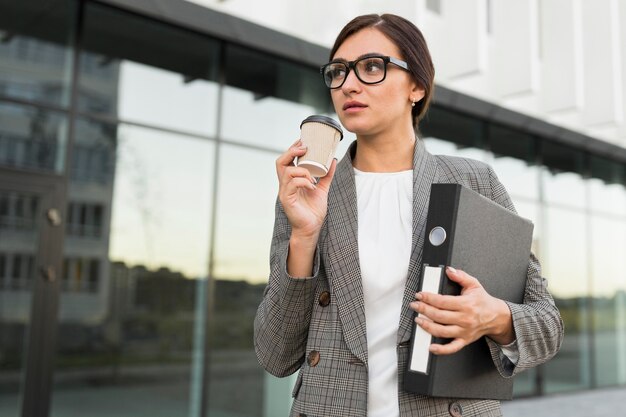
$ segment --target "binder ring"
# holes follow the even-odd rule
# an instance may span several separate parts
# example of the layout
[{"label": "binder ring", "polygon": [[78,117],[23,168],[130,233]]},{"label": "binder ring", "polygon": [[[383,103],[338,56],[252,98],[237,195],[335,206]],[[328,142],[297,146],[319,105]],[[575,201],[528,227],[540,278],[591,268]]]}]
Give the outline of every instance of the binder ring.
[{"label": "binder ring", "polygon": [[429,235],[429,239],[430,243],[434,246],[439,246],[444,243],[447,237],[447,236],[446,232],[444,228],[439,226],[435,226],[431,231]]}]

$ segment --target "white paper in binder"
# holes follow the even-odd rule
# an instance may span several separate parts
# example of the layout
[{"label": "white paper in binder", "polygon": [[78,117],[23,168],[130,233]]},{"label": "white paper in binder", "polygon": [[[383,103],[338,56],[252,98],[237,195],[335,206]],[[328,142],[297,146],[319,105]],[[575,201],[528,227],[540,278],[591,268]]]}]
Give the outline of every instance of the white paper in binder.
[{"label": "white paper in binder", "polygon": [[[427,374],[430,356],[429,347],[432,341],[432,335],[427,332],[414,322],[415,329],[415,333],[412,349],[410,368],[412,371],[426,373]],[[439,293],[443,269],[442,267],[436,267],[424,266],[424,270],[421,291],[432,293]],[[421,316],[418,312],[417,316]]]}]

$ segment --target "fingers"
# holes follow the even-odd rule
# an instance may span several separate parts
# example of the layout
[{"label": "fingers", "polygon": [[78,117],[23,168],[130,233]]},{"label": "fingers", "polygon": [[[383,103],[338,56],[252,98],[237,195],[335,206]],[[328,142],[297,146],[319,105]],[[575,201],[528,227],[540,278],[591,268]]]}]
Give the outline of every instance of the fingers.
[{"label": "fingers", "polygon": [[282,154],[276,159],[276,167],[279,178],[282,177],[283,170],[287,167],[291,166],[295,158],[295,157],[305,155],[307,147],[303,145],[300,139],[299,139],[290,147]]},{"label": "fingers", "polygon": [[289,166],[284,169],[283,174],[284,179],[289,180],[293,178],[302,177],[309,179],[311,183],[317,184],[317,180],[311,175],[309,170],[303,167]]},{"label": "fingers", "polygon": [[418,316],[415,320],[416,323],[426,331],[433,336],[441,338],[454,338],[459,336],[459,334],[462,330],[459,326],[453,325],[446,325],[435,322],[430,317],[426,318],[427,317]]},{"label": "fingers", "polygon": [[431,353],[439,355],[445,355],[457,352],[473,341],[458,336],[463,330],[457,326],[451,325],[442,325],[421,317],[417,317],[415,320],[417,324],[430,334],[435,337],[447,339],[453,339],[449,343],[443,344],[438,344],[434,343],[430,345],[429,350]]},{"label": "fingers", "polygon": [[474,277],[459,269],[458,270],[452,267],[448,266],[446,269],[446,273],[449,278],[460,285],[464,288],[469,288],[474,287],[481,286],[480,282]]},{"label": "fingers", "polygon": [[463,348],[468,344],[463,339],[457,338],[446,344],[431,344],[429,348],[430,352],[437,355],[447,355],[455,353],[459,351]]},{"label": "fingers", "polygon": [[337,165],[337,159],[335,157],[331,163],[329,170],[326,176],[322,177],[319,181],[318,186],[328,190],[329,188],[335,173]]},{"label": "fingers", "polygon": [[416,301],[409,304],[410,308],[416,312],[427,317],[431,320],[438,323],[445,324],[455,324],[459,322],[460,318],[459,313],[455,311],[445,310],[440,309],[427,304],[423,302]]},{"label": "fingers", "polygon": [[439,309],[453,311],[459,311],[462,307],[461,303],[458,296],[444,295],[426,292],[420,292],[416,294],[416,300],[421,301],[427,304],[435,307]]},{"label": "fingers", "polygon": [[286,195],[290,195],[296,193],[298,189],[304,188],[310,190],[316,190],[316,185],[309,178],[303,177],[294,177],[285,184],[283,188]]}]

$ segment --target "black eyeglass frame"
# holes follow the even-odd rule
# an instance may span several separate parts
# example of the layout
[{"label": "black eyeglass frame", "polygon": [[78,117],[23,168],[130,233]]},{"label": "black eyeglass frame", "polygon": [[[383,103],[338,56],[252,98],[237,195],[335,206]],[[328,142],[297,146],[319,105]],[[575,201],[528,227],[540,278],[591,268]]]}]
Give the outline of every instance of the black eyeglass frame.
[{"label": "black eyeglass frame", "polygon": [[[353,61],[343,61],[339,60],[330,62],[320,67],[320,72],[324,81],[324,84],[330,89],[336,89],[342,87],[346,80],[351,70],[354,70],[355,74],[360,82],[369,85],[378,84],[382,82],[386,79],[387,71],[387,65],[391,63],[408,72],[408,65],[405,61],[389,56],[378,55],[372,54],[374,55],[365,55]],[[383,60],[384,64],[384,72],[381,80],[374,82],[363,81],[356,69],[356,64],[363,60],[370,59],[373,58],[379,58]],[[344,78],[340,85],[335,87],[331,87],[327,84],[324,72],[327,67],[336,64],[342,64],[346,66],[347,70]]]}]

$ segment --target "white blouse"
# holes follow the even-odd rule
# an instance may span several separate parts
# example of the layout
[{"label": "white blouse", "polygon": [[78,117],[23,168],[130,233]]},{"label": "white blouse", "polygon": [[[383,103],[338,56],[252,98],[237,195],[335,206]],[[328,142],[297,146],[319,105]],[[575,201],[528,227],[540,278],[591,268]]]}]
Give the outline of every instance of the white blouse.
[{"label": "white blouse", "polygon": [[397,358],[396,343],[403,297],[408,271],[412,241],[412,216],[413,174],[412,170],[390,173],[376,173],[364,172],[354,169],[358,208],[358,238],[359,256],[363,286],[368,349],[369,380],[368,399],[368,417],[399,417]]}]

